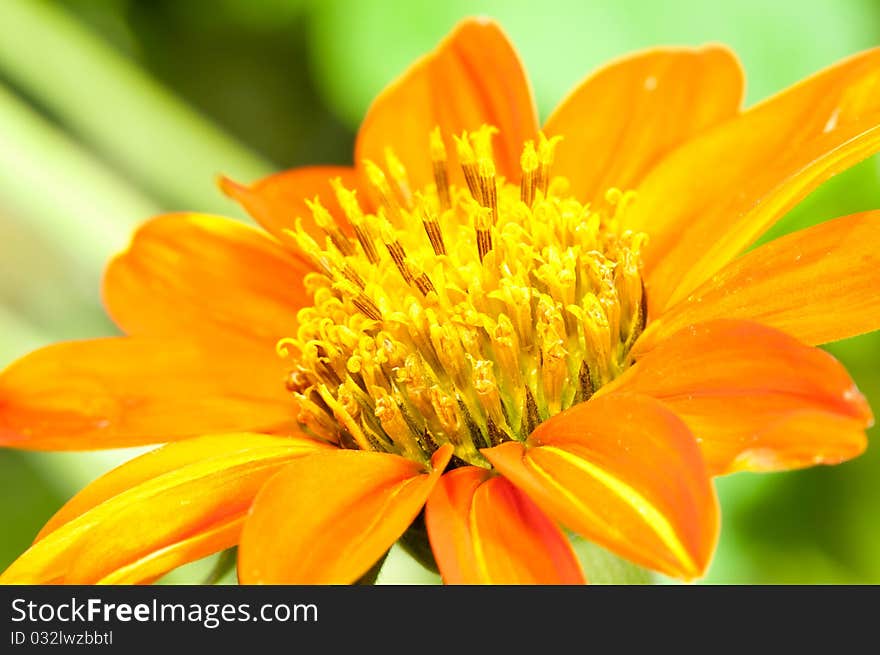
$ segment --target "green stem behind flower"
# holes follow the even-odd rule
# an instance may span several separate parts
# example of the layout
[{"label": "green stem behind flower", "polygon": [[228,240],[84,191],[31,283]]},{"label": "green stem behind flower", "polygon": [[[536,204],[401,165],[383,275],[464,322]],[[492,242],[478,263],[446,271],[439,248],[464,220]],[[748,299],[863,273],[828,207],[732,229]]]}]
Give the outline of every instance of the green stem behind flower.
[{"label": "green stem behind flower", "polygon": [[439,574],[439,570],[430,545],[423,511],[413,522],[398,542],[405,552],[422,565],[424,568],[433,573]]},{"label": "green stem behind flower", "polygon": [[388,556],[388,550],[376,562],[356,583],[358,585],[375,585],[379,576],[381,570]]},{"label": "green stem behind flower", "polygon": [[7,237],[21,249],[21,235],[13,230],[26,230],[36,235],[71,263],[69,286],[84,293],[92,293],[98,284],[105,261],[112,253],[124,247],[136,222],[157,211],[159,207],[133,186],[33,110],[0,84],[0,140],[3,144],[0,154],[0,205]]},{"label": "green stem behind flower", "polygon": [[109,160],[167,206],[202,211],[229,213],[236,209],[216,191],[210,181],[221,171],[238,179],[251,180],[267,174],[271,167],[176,98],[140,69],[52,3],[23,0],[3,0],[3,17],[0,21],[0,72],[46,107],[75,133],[92,144]]},{"label": "green stem behind flower", "polygon": [[233,570],[237,562],[238,551],[237,547],[232,547],[221,552],[218,556],[211,570],[202,582],[205,585],[216,585],[229,573]]}]

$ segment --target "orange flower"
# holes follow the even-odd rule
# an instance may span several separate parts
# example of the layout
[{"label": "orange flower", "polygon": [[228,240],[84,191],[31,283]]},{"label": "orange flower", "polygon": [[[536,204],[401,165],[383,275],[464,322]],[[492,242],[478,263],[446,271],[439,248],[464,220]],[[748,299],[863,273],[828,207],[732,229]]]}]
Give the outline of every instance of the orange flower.
[{"label": "orange flower", "polygon": [[106,272],[106,307],[127,337],[58,344],[25,356],[0,376],[0,443],[27,449],[89,449],[167,443],[98,479],[62,507],[0,582],[147,582],[184,563],[239,543],[238,575],[243,583],[350,583],[360,578],[422,516],[440,572],[447,583],[583,583],[583,574],[560,524],[643,566],[688,580],[704,574],[717,540],[718,512],[711,477],[737,470],[776,470],[843,461],[862,452],[872,413],[841,365],[815,346],[880,327],[878,212],[842,217],[741,254],[758,236],[822,181],[880,149],[880,49],[856,55],[743,112],[742,73],[734,54],[722,47],[652,49],[614,62],[581,82],[539,131],[532,95],[515,51],[494,22],[468,20],[373,102],[357,138],[356,167],[315,167],[284,172],[248,186],[222,179],[223,191],[242,203],[271,236],[222,218],[189,214],[164,215],[148,222]]}]

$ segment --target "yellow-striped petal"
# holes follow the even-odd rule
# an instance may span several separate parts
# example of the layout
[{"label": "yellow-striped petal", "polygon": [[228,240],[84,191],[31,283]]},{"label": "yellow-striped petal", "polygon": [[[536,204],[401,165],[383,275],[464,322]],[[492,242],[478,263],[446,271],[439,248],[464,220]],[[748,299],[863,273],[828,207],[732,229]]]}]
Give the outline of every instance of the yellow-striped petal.
[{"label": "yellow-striped petal", "polygon": [[637,395],[621,394],[602,397],[577,405],[540,425],[524,444],[511,442],[483,451],[492,464],[552,517],[578,533],[643,566],[688,580],[704,574],[713,553],[719,529],[717,501],[697,444],[685,424],[656,400]]},{"label": "yellow-striped petal", "polygon": [[61,509],[33,545],[0,576],[0,584],[43,584],[51,582],[70,584],[94,584],[100,582],[141,582],[152,580],[168,570],[236,544],[242,520],[257,492],[272,476],[296,458],[331,448],[303,437],[275,437],[257,434],[237,434],[199,437],[186,442],[170,444],[119,467],[93,483]]},{"label": "yellow-striped petal", "polygon": [[558,527],[524,494],[503,477],[495,476],[488,470],[471,466],[457,469],[444,476],[427,501],[425,518],[433,552],[444,582],[448,584],[584,584],[586,580],[568,540]]},{"label": "yellow-striped petal", "polygon": [[817,345],[880,329],[880,222],[880,211],[871,211],[836,219],[784,236],[753,250],[730,263],[686,298],[671,307],[650,324],[635,346],[635,352],[645,352],[686,326],[720,318],[752,320],[781,330],[808,344]]}]

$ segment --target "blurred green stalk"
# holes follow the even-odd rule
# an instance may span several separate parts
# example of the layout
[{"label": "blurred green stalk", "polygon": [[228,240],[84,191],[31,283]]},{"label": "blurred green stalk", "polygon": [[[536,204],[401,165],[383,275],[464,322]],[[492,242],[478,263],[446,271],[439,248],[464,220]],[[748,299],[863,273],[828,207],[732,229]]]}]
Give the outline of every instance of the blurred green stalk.
[{"label": "blurred green stalk", "polygon": [[17,313],[10,311],[0,303],[0,334],[4,335],[0,343],[0,370],[15,357],[26,351],[34,349],[42,345],[45,341],[45,337],[37,332],[36,328]]},{"label": "blurred green stalk", "polygon": [[166,206],[189,210],[228,213],[234,206],[217,192],[212,180],[220,171],[247,182],[268,173],[271,166],[233,140],[167,91],[134,64],[111,48],[60,8],[39,0],[2,0],[2,18],[0,22],[0,72],[45,106],[73,131],[100,150],[102,154]]},{"label": "blurred green stalk", "polygon": [[106,259],[127,244],[133,224],[157,212],[159,208],[140,192],[71,140],[7,90],[0,86],[0,186],[0,220],[7,222],[18,221],[22,229],[38,233],[42,239],[64,254],[75,265],[76,277],[71,283],[87,286],[94,293]]}]

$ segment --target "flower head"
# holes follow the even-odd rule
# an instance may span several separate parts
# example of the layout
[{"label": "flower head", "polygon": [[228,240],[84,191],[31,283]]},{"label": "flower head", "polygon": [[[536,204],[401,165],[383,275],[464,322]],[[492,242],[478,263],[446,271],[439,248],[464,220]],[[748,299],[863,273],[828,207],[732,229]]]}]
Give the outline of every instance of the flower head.
[{"label": "flower head", "polygon": [[742,75],[735,57],[723,47],[649,50],[615,62],[584,80],[539,131],[529,86],[512,47],[494,22],[469,19],[374,101],[358,135],[356,167],[300,168],[245,186],[223,178],[222,185],[272,236],[217,217],[172,214],[149,221],[107,271],[104,300],[127,337],[55,345],[21,359],[0,376],[0,442],[33,449],[92,448],[170,442],[98,479],[64,506],[0,580],[7,582],[144,582],[192,559],[238,544],[241,582],[350,583],[364,575],[398,539],[423,527],[445,582],[581,583],[586,580],[561,525],[641,565],[687,580],[703,575],[711,559],[720,525],[711,477],[737,470],[774,470],[840,462],[861,453],[872,412],[841,365],[814,345],[880,328],[876,237],[880,214],[870,212],[837,219],[739,254],[782,214],[828,176],[880,149],[880,51],[859,54],[746,111],[741,111]]},{"label": "flower head", "polygon": [[387,150],[389,177],[371,161],[364,163],[371,187],[381,200],[375,214],[363,212],[354,193],[335,179],[332,183],[340,206],[357,239],[348,238],[319,201],[308,201],[316,224],[326,233],[323,245],[309,235],[299,220],[290,236],[318,270],[305,278],[315,304],[299,311],[297,335],[279,340],[278,349],[292,364],[288,387],[301,408],[300,420],[319,436],[349,448],[399,454],[424,463],[443,444],[452,444],[457,462],[490,467],[480,450],[514,439],[523,441],[541,422],[590,397],[629,365],[629,351],[646,324],[638,253],[645,235],[619,229],[618,217],[629,201],[614,189],[608,193],[607,211],[592,210],[568,194],[568,181],[550,176],[555,140],[527,141],[523,149],[521,181],[515,185],[497,176],[491,145],[492,128],[485,126],[455,139],[466,185],[449,184],[445,149],[438,129],[431,134],[435,182],[412,193],[405,167]]}]

